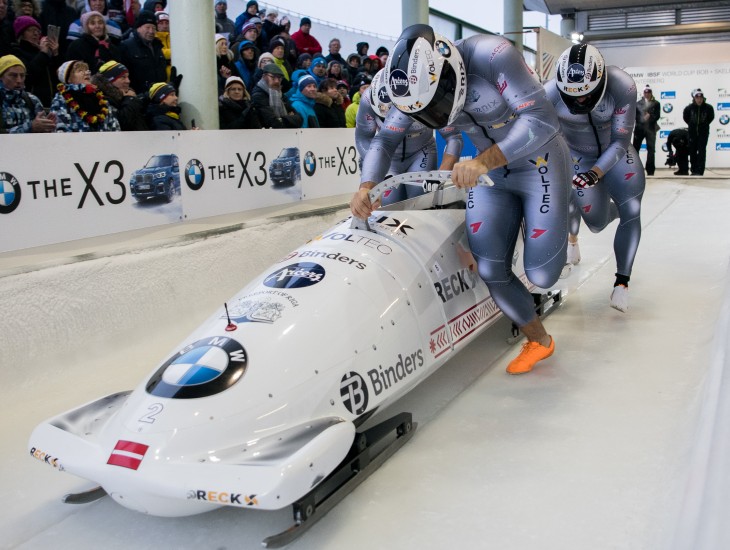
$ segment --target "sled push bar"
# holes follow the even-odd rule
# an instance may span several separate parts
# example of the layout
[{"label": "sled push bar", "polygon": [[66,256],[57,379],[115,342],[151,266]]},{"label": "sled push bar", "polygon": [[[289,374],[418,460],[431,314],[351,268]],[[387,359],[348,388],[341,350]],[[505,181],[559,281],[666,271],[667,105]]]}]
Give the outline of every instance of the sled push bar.
[{"label": "sled push bar", "polygon": [[[455,194],[463,196],[465,190],[457,188],[451,180],[451,171],[443,170],[428,171],[406,172],[384,180],[371,189],[368,194],[372,205],[379,200],[386,191],[393,189],[403,184],[417,186],[426,190],[426,182],[439,184],[427,190],[425,194],[415,199],[423,199],[432,194],[432,200],[420,200],[406,208],[406,203],[413,201],[412,199],[393,204],[405,206],[398,209],[424,209],[437,207],[444,203],[444,193]],[[351,229],[371,230],[367,221],[353,216],[351,225]],[[495,185],[487,175],[483,174],[479,177],[477,185],[486,186]]]}]

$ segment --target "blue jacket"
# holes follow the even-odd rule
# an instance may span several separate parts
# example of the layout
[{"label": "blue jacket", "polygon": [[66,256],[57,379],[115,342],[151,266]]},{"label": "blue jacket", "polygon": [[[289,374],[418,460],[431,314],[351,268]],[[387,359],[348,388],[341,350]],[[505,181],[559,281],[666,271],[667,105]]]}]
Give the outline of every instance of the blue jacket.
[{"label": "blue jacket", "polygon": [[299,91],[297,86],[296,90],[292,96],[291,103],[292,107],[300,114],[303,120],[302,128],[316,128],[320,127],[314,107],[315,103],[315,100],[306,97]]}]

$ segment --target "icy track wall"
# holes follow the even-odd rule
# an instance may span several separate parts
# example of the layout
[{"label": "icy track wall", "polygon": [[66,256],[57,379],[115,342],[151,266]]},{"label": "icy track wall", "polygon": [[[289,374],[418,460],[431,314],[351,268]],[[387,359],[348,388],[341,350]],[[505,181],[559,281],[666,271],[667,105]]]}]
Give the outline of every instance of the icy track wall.
[{"label": "icy track wall", "polygon": [[[76,387],[82,393],[100,396],[134,387],[175,349],[178,343],[254,277],[287,253],[325,230],[348,215],[344,210],[337,213],[255,226],[238,231],[122,255],[116,255],[0,278],[0,366],[0,384],[8,390],[21,389],[32,392],[35,383],[51,377],[59,378],[59,387]],[[129,387],[105,387],[104,365],[119,361],[119,354],[125,355],[129,368]],[[77,400],[69,399],[69,405],[78,405]]]}]

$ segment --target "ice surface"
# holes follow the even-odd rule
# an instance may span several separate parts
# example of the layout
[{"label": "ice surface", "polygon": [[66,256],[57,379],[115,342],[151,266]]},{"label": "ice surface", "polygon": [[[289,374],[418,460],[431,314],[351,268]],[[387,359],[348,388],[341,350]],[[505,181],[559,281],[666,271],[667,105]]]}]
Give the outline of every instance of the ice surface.
[{"label": "ice surface", "polygon": [[[400,549],[491,548],[510,550],[729,548],[728,420],[727,341],[730,304],[730,189],[727,178],[685,179],[651,178],[643,203],[643,235],[631,282],[630,312],[623,314],[608,306],[615,268],[611,246],[616,223],[600,234],[581,233],[582,262],[558,286],[566,290],[565,303],[545,323],[556,342],[556,353],[528,375],[513,377],[503,371],[518,347],[507,344],[508,322],[499,323],[400,402],[400,409],[412,411],[420,427],[410,442],[290,548],[299,550],[396,548]],[[5,503],[0,525],[0,548],[258,548],[262,538],[289,525],[291,513],[226,509],[188,518],[149,518],[121,507],[108,498],[84,506],[61,504],[61,495],[90,488],[92,484],[49,468],[27,456],[27,440],[34,426],[50,416],[109,393],[133,388],[194,328],[253,277],[297,245],[325,230],[347,214],[343,212],[261,225],[199,239],[179,240],[122,254],[95,253],[94,258],[0,277],[0,382],[3,393],[0,500]]]}]

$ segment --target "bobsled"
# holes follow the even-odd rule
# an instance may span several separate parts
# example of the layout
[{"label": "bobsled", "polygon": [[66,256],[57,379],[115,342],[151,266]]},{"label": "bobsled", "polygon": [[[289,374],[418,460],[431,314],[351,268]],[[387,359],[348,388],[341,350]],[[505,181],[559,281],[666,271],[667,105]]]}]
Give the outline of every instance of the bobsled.
[{"label": "bobsled", "polygon": [[[438,181],[431,192],[376,210],[367,221],[348,218],[290,252],[260,274],[195,330],[133,390],[107,396],[44,421],[34,429],[28,443],[31,456],[56,469],[92,481],[98,488],[65,497],[69,503],[87,502],[106,495],[127,508],[158,516],[189,516],[222,507],[277,509],[292,506],[295,521],[291,528],[264,541],[267,546],[282,546],[318,518],[412,436],[416,426],[408,411],[380,420],[377,413],[400,399],[500,318],[501,314],[478,273],[465,235],[464,192],[449,182],[450,172],[415,172],[386,180],[369,192],[373,201],[398,185]],[[513,261],[515,273],[532,289],[524,274],[519,244]]]}]

